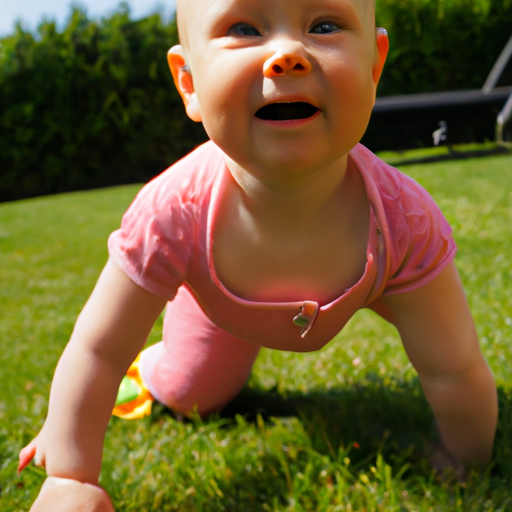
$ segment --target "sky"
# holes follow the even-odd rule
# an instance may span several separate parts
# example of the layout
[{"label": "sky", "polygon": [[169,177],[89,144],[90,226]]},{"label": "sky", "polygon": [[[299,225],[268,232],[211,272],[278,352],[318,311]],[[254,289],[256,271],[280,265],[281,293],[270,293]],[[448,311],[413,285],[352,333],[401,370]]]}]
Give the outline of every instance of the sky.
[{"label": "sky", "polygon": [[[0,37],[12,33],[16,21],[21,19],[25,29],[34,30],[45,15],[48,19],[55,19],[60,27],[64,24],[71,10],[72,0],[0,0]],[[157,10],[163,10],[164,14],[170,15],[174,12],[175,0],[127,0],[131,10],[132,19],[137,19]],[[74,3],[84,6],[89,17],[94,18],[108,15],[119,6],[120,0],[80,0]]]}]

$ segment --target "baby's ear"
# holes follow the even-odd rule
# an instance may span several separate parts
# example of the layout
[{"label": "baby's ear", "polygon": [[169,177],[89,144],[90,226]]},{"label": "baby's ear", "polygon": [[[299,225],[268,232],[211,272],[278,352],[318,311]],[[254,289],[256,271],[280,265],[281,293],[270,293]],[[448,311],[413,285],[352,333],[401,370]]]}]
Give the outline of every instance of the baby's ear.
[{"label": "baby's ear", "polygon": [[373,80],[376,87],[380,79],[389,49],[389,41],[387,31],[383,28],[377,28],[376,39],[376,47],[372,71]]},{"label": "baby's ear", "polygon": [[184,103],[187,114],[193,121],[200,122],[202,121],[198,100],[194,88],[192,76],[186,64],[181,45],[176,45],[169,50],[167,56],[168,62],[174,81],[176,87]]}]

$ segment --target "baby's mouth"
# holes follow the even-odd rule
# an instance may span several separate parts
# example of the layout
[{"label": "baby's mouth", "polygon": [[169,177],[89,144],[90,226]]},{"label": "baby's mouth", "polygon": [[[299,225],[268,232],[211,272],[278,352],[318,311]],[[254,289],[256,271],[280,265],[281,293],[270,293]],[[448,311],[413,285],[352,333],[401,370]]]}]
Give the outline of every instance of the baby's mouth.
[{"label": "baby's mouth", "polygon": [[311,104],[304,102],[286,102],[284,103],[271,103],[259,109],[256,113],[256,117],[264,120],[277,121],[283,121],[308,118],[313,116],[319,109]]}]

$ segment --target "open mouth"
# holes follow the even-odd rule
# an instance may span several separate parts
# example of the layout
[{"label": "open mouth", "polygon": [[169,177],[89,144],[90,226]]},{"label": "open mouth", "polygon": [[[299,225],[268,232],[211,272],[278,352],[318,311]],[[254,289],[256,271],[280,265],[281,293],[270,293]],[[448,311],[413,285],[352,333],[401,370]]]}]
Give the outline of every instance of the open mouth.
[{"label": "open mouth", "polygon": [[271,103],[259,109],[255,114],[259,119],[274,121],[283,121],[301,119],[305,119],[313,116],[319,109],[311,104],[304,102],[288,102],[286,103]]}]

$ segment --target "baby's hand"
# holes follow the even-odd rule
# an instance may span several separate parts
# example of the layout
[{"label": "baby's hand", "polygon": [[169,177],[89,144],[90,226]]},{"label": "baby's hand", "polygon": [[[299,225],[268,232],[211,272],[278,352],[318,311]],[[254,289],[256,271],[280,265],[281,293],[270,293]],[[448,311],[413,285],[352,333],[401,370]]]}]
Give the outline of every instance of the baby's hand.
[{"label": "baby's hand", "polygon": [[30,512],[115,512],[109,496],[104,490],[97,486],[73,480],[49,476],[45,481],[36,500],[30,509]]},{"label": "baby's hand", "polygon": [[[51,476],[47,476],[36,500],[30,509],[30,512],[115,512],[108,494],[98,486],[70,479]],[[38,448],[38,436],[20,451],[18,473],[22,471],[33,459],[36,466],[45,467],[45,457],[42,449]]]},{"label": "baby's hand", "polygon": [[39,466],[44,467],[44,461],[39,453],[37,455],[37,438],[36,438],[20,451],[19,456],[18,474],[34,459],[35,466]]}]

